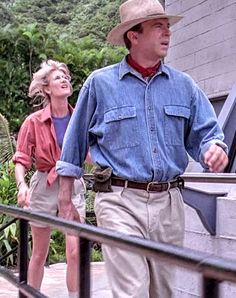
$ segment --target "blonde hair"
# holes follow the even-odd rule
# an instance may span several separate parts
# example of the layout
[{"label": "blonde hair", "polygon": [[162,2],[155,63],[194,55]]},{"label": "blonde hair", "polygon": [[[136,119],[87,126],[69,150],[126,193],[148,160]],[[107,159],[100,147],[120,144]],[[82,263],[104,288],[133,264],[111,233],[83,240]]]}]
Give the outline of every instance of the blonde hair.
[{"label": "blonde hair", "polygon": [[29,87],[29,89],[28,96],[34,99],[31,101],[36,104],[39,105],[43,104],[44,106],[50,102],[50,98],[48,94],[45,91],[45,87],[49,85],[48,77],[53,71],[58,70],[62,71],[68,78],[69,80],[71,79],[70,74],[70,72],[66,64],[64,63],[52,60],[48,60],[41,63],[40,68],[38,71],[33,74],[33,78]]}]

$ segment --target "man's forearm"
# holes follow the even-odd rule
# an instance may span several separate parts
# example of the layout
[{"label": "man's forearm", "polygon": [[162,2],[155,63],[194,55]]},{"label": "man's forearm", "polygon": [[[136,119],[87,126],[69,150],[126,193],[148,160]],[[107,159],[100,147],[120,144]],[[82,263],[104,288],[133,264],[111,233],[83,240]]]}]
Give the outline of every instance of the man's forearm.
[{"label": "man's forearm", "polygon": [[59,186],[60,184],[59,190],[59,194],[58,196],[59,202],[71,202],[73,186],[74,184],[74,179],[73,177],[61,176],[60,175],[59,182]]}]

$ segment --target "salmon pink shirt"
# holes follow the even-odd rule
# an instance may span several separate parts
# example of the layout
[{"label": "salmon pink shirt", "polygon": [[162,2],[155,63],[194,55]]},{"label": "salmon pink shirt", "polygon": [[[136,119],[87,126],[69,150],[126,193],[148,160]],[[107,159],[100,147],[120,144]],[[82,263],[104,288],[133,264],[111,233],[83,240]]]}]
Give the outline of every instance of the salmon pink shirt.
[{"label": "salmon pink shirt", "polygon": [[[47,180],[49,185],[53,183],[57,177],[57,174],[55,170],[56,161],[60,159],[61,150],[57,142],[57,138],[52,119],[51,110],[51,106],[49,103],[45,108],[33,113],[26,118],[21,127],[19,132],[16,151],[13,157],[13,162],[22,164],[29,171],[34,163],[36,169],[43,172],[48,172],[48,176]],[[72,115],[73,109],[69,104],[69,110]]]}]

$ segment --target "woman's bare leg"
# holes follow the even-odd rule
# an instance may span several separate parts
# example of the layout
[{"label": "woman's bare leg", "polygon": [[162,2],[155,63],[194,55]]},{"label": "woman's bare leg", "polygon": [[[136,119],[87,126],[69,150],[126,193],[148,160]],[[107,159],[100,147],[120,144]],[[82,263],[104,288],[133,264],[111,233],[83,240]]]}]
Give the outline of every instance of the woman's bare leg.
[{"label": "woman's bare leg", "polygon": [[79,287],[78,282],[79,266],[78,261],[79,263],[79,258],[78,254],[79,252],[78,237],[66,234],[66,250],[67,268],[66,281],[69,294],[70,293],[77,293],[77,298],[78,296],[78,291]]},{"label": "woman's bare leg", "polygon": [[44,267],[46,259],[48,254],[50,238],[50,229],[49,227],[45,228],[41,228],[33,226],[31,226],[32,234],[33,247],[32,251],[32,255],[29,263],[28,272],[28,284],[36,289],[40,290],[41,285],[44,273]]}]

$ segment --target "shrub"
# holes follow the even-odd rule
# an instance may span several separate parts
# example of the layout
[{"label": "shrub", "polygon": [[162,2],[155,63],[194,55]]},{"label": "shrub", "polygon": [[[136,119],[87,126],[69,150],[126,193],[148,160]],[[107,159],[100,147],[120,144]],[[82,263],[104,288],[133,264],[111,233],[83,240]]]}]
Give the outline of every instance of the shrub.
[{"label": "shrub", "polygon": [[[16,192],[17,192],[14,173],[14,165],[10,162],[6,162],[0,165],[0,203],[7,205],[16,205]],[[3,230],[4,231],[0,230],[0,255],[3,256],[7,253],[18,246],[18,222],[15,222]],[[12,266],[16,264],[17,257],[17,253],[14,253],[4,259],[1,264],[2,265]],[[0,226],[5,225],[13,219],[11,217],[4,214],[0,214]]]}]

